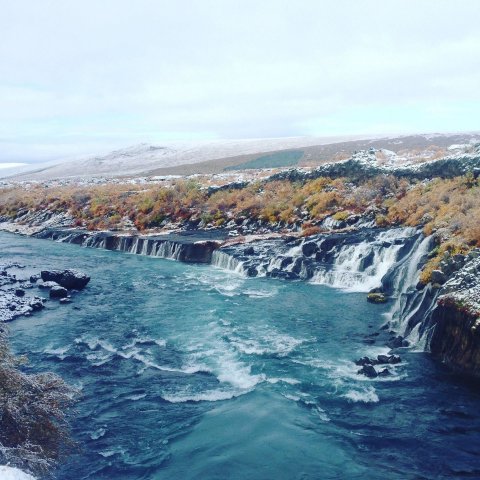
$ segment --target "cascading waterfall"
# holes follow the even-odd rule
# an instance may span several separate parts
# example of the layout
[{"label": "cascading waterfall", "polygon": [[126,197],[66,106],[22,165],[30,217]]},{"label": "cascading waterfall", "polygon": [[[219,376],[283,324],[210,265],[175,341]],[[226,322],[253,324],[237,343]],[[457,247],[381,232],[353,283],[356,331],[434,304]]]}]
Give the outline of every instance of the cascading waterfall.
[{"label": "cascading waterfall", "polygon": [[429,287],[420,290],[416,289],[421,265],[431,247],[431,239],[424,237],[417,228],[393,228],[388,230],[368,229],[290,240],[276,239],[254,242],[247,247],[243,244],[232,245],[218,249],[218,245],[209,247],[204,242],[165,237],[142,237],[111,234],[107,232],[92,232],[65,230],[53,230],[43,234],[43,238],[50,238],[60,242],[81,244],[86,247],[100,248],[182,261],[199,261],[246,276],[267,276],[279,278],[308,280],[313,283],[322,284],[350,291],[367,292],[378,287],[395,298],[392,309],[386,316],[388,326],[414,344],[424,344],[429,333],[428,327],[421,323],[425,316],[434,306],[435,294]]},{"label": "cascading waterfall", "polygon": [[[224,247],[214,253],[213,262],[215,266],[242,273],[253,272],[255,276],[269,276],[283,278],[309,280],[313,283],[323,284],[352,291],[367,292],[374,288],[382,287],[382,282],[386,274],[398,265],[409,264],[408,259],[421,241],[420,232],[413,228],[397,228],[384,231],[374,230],[346,233],[333,237],[324,235],[295,241],[293,246],[281,240],[256,243],[254,249],[254,253],[246,254],[244,245]],[[407,273],[415,270],[415,266],[411,266]]]},{"label": "cascading waterfall", "polygon": [[103,232],[88,232],[76,230],[47,230],[36,236],[42,238],[46,238],[54,240],[61,243],[73,243],[78,244],[84,247],[112,250],[147,256],[152,256],[167,259],[208,263],[210,260],[209,255],[215,247],[211,243],[190,241],[188,238],[184,239],[173,240],[165,236],[165,238],[157,237],[144,237],[120,235],[111,234]]},{"label": "cascading waterfall", "polygon": [[393,244],[387,247],[383,245],[384,240],[379,236],[378,241],[374,243],[363,243],[342,248],[338,253],[333,262],[331,269],[318,270],[312,279],[312,283],[324,284],[339,288],[343,288],[360,292],[367,292],[382,285],[382,279],[389,269],[394,265],[397,260],[397,255],[402,246]]},{"label": "cascading waterfall", "polygon": [[226,253],[220,250],[215,250],[212,255],[212,265],[219,268],[226,270],[232,271],[241,274],[246,274],[243,266],[244,265],[242,260]]},{"label": "cascading waterfall", "polygon": [[[402,336],[410,336],[409,341],[416,344],[421,340],[420,321],[425,313],[425,304],[429,308],[433,307],[431,299],[431,290],[427,287],[420,290],[416,288],[418,283],[421,267],[424,260],[431,248],[432,242],[431,237],[420,237],[415,243],[410,254],[398,267],[394,273],[393,291],[396,295],[396,299],[390,312],[386,315],[389,326]],[[411,319],[419,319],[412,325]]]}]

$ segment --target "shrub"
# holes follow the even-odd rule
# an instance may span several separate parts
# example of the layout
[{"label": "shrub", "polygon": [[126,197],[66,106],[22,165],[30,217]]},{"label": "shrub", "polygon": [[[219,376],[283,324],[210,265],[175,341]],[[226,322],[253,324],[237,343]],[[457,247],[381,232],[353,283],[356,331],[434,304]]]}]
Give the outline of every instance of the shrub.
[{"label": "shrub", "polygon": [[59,377],[51,373],[44,373],[28,375],[19,370],[19,360],[12,355],[8,347],[5,330],[1,329],[0,338],[0,464],[11,464],[34,474],[43,474],[52,469],[55,464],[73,445],[69,437],[68,427],[66,419],[66,410],[72,405],[77,392],[70,387]]}]

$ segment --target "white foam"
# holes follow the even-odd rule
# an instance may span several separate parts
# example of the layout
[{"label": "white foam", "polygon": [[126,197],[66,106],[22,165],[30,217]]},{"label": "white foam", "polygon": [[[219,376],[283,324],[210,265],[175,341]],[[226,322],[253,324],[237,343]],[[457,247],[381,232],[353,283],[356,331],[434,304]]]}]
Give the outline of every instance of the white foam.
[{"label": "white foam", "polygon": [[237,351],[247,355],[270,355],[274,354],[283,357],[289,355],[298,346],[305,342],[305,339],[300,339],[284,334],[280,334],[273,331],[261,332],[257,330],[256,334],[259,338],[255,339],[244,339],[233,336],[235,337],[229,338],[231,343]]},{"label": "white foam", "polygon": [[360,402],[365,403],[379,403],[379,398],[374,388],[369,386],[368,388],[361,390],[350,390],[346,393],[343,396],[352,402],[356,403]]},{"label": "white foam", "polygon": [[58,347],[56,348],[52,346],[54,345],[50,345],[44,349],[43,352],[45,354],[57,357],[61,360],[63,360],[67,357],[66,353],[70,350],[71,346],[69,345],[62,347]]},{"label": "white foam", "polygon": [[298,380],[293,378],[287,378],[289,377],[283,378],[279,378],[273,377],[271,378],[267,378],[266,382],[273,384],[280,383],[278,382],[285,383],[290,385],[294,385],[299,384],[302,382]]},{"label": "white foam", "polygon": [[204,401],[212,402],[229,400],[236,397],[249,393],[251,390],[234,391],[216,390],[195,394],[189,395],[162,395],[163,399],[171,403],[201,402]]},{"label": "white foam", "polygon": [[297,402],[301,400],[301,397],[294,395],[286,393],[281,393],[282,396],[286,398],[295,402]]},{"label": "white foam", "polygon": [[106,429],[102,427],[90,433],[90,437],[92,440],[96,440],[103,437],[106,433]]},{"label": "white foam", "polygon": [[243,293],[251,298],[266,298],[275,296],[277,294],[277,290],[276,289],[268,290],[258,290],[248,289],[244,291],[243,292]]},{"label": "white foam", "polygon": [[316,405],[315,411],[321,420],[325,422],[330,422],[330,419],[325,411],[321,407],[317,406]]},{"label": "white foam", "polygon": [[148,395],[146,394],[139,394],[135,395],[131,395],[126,397],[125,398],[132,401],[137,401],[142,399],[146,397]]}]

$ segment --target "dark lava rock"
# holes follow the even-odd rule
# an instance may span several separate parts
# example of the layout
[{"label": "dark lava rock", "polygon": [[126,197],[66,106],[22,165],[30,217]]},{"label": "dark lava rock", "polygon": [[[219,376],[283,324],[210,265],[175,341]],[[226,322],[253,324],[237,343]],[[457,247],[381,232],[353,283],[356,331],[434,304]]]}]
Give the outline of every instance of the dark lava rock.
[{"label": "dark lava rock", "polygon": [[363,375],[364,375],[369,378],[376,378],[378,375],[377,371],[375,369],[372,365],[366,364],[356,373]]},{"label": "dark lava rock", "polygon": [[403,346],[403,341],[404,341],[403,337],[399,336],[398,336],[396,337],[395,337],[388,342],[388,345],[392,348],[399,348]]},{"label": "dark lava rock", "polygon": [[425,288],[425,284],[423,282],[419,281],[416,286],[416,290],[423,290]]},{"label": "dark lava rock", "polygon": [[391,372],[386,368],[384,368],[384,369],[379,372],[378,371],[378,376],[383,377],[390,376],[391,374]]},{"label": "dark lava rock", "polygon": [[68,296],[68,292],[66,288],[59,286],[55,286],[50,289],[50,298],[65,298]]},{"label": "dark lava rock", "polygon": [[382,293],[369,293],[367,296],[367,300],[368,302],[377,304],[386,303],[388,300],[386,296]]},{"label": "dark lava rock", "polygon": [[368,357],[366,356],[355,361],[355,364],[359,366],[372,365],[374,361]]},{"label": "dark lava rock", "polygon": [[431,273],[430,279],[433,284],[438,284],[442,285],[446,282],[447,278],[445,274],[445,273],[440,270],[433,270]]},{"label": "dark lava rock", "polygon": [[359,269],[361,271],[363,271],[372,265],[374,260],[375,254],[375,253],[372,249],[366,256],[361,259]]},{"label": "dark lava rock", "polygon": [[258,271],[256,267],[254,266],[249,266],[246,270],[245,274],[246,273],[248,277],[255,277],[258,275]]},{"label": "dark lava rock", "polygon": [[[401,357],[397,355],[390,355],[388,363],[391,364],[396,364],[401,363]],[[402,345],[404,345],[406,341],[408,345],[408,343],[405,339],[402,343]]]},{"label": "dark lava rock", "polygon": [[23,297],[25,294],[25,290],[21,288],[17,288],[16,290],[15,288],[15,295],[18,297]]},{"label": "dark lava rock", "polygon": [[302,254],[308,257],[314,254],[318,251],[318,247],[316,243],[314,242],[305,242],[302,247]]},{"label": "dark lava rock", "polygon": [[247,256],[254,255],[255,253],[254,247],[252,246],[250,246],[245,248],[243,253]]},{"label": "dark lava rock", "polygon": [[64,270],[62,271],[41,271],[41,277],[43,281],[53,281],[57,283],[61,286],[67,289],[73,289],[80,290],[84,288],[88,283],[91,278],[84,273],[76,270]]},{"label": "dark lava rock", "polygon": [[42,301],[42,300],[37,297],[38,298],[34,298],[29,304],[33,311],[37,311],[42,309],[43,307],[44,309],[44,305]]},{"label": "dark lava rock", "polygon": [[298,275],[299,274],[301,273],[303,265],[303,261],[302,258],[298,258],[296,259],[295,259],[293,267],[291,268],[291,272]]},{"label": "dark lava rock", "polygon": [[396,355],[378,355],[377,358],[377,363],[380,364],[397,364],[401,362],[401,360],[400,356]]},{"label": "dark lava rock", "polygon": [[39,274],[35,274],[30,276],[30,282],[33,283],[37,282],[41,277]]},{"label": "dark lava rock", "polygon": [[281,262],[280,267],[282,269],[284,269],[293,262],[293,257],[286,256],[288,257],[283,258]]}]

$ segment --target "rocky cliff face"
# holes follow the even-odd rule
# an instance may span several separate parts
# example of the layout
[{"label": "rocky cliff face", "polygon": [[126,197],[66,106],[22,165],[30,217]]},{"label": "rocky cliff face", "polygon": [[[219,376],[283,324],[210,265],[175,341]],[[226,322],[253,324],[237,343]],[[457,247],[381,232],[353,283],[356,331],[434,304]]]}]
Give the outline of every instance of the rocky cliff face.
[{"label": "rocky cliff face", "polygon": [[480,173],[480,147],[477,148],[474,154],[458,154],[423,163],[399,166],[393,165],[381,165],[377,162],[374,149],[361,151],[344,161],[326,164],[307,172],[297,169],[286,170],[270,176],[270,180],[279,180],[302,181],[322,177],[338,178],[343,177],[354,179],[364,179],[386,174],[405,178],[422,180],[432,178],[453,178],[471,172],[477,177]]},{"label": "rocky cliff face", "polygon": [[430,343],[430,350],[433,355],[457,371],[475,376],[480,378],[480,256],[479,252],[473,252],[469,261],[452,278],[447,281],[441,290],[436,307],[432,313],[431,318],[427,320],[434,328]]}]

